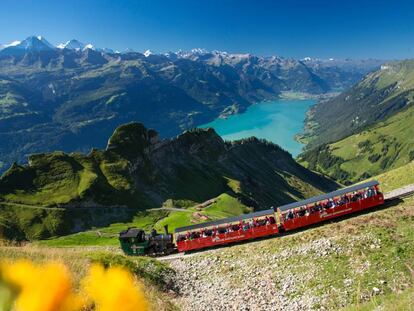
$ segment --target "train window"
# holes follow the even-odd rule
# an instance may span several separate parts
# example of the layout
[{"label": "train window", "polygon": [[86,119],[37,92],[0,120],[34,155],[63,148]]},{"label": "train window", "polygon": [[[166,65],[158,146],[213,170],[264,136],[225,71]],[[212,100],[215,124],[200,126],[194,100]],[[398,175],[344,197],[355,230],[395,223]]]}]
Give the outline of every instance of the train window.
[{"label": "train window", "polygon": [[223,234],[227,232],[226,228],[221,228],[223,227],[219,228],[218,227],[218,232],[219,234]]}]

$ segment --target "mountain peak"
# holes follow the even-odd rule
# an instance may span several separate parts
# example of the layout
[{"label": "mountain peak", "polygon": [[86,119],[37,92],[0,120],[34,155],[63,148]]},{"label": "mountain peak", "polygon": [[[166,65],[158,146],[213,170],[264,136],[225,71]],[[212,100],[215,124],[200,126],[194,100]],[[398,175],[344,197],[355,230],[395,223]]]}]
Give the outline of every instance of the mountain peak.
[{"label": "mountain peak", "polygon": [[67,49],[74,50],[78,51],[83,49],[85,46],[86,45],[76,39],[72,39],[64,43],[60,43],[62,44],[57,45],[57,48],[62,49]]},{"label": "mountain peak", "polygon": [[6,45],[2,50],[2,54],[8,55],[7,54],[11,55],[25,53],[25,51],[34,51],[38,52],[43,51],[50,51],[55,49],[55,47],[47,41],[44,37],[40,36],[28,36],[25,40],[21,41],[15,41],[10,44]]},{"label": "mountain peak", "polygon": [[148,56],[153,55],[153,52],[151,50],[147,50],[142,54],[146,57],[150,57]]},{"label": "mountain peak", "polygon": [[194,54],[205,54],[209,53],[209,51],[203,48],[195,48],[191,49],[191,52]]},{"label": "mountain peak", "polygon": [[89,43],[90,44],[86,44],[83,48],[82,50],[85,50],[83,51],[90,49],[91,50],[95,50],[95,49],[94,45],[93,45]]},{"label": "mountain peak", "polygon": [[136,51],[131,48],[126,48],[122,53],[126,54],[129,53],[136,53],[134,52]]}]

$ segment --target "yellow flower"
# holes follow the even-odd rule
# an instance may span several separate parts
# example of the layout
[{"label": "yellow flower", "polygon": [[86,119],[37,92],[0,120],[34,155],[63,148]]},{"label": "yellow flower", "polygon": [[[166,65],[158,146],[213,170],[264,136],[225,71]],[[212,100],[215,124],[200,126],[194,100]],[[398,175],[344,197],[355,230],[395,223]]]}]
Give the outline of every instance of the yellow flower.
[{"label": "yellow flower", "polygon": [[49,263],[37,266],[27,261],[20,261],[13,263],[3,263],[1,266],[2,274],[5,281],[15,286],[20,290],[15,305],[16,311],[72,311],[79,310],[81,306],[81,300],[73,294],[71,279],[69,272],[63,264],[57,263]]},{"label": "yellow flower", "polygon": [[148,304],[141,288],[134,281],[134,279],[128,271],[119,267],[112,267],[106,270],[101,265],[92,265],[88,274],[83,281],[83,285],[86,292],[95,304],[96,311],[112,311],[116,310],[129,311],[144,311],[148,310]]}]

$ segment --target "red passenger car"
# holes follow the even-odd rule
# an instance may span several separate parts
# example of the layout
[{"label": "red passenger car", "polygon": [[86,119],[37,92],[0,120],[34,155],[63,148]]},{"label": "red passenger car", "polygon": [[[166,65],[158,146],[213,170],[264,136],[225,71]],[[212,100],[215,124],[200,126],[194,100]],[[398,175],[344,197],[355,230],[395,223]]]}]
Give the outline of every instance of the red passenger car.
[{"label": "red passenger car", "polygon": [[203,223],[185,227],[177,228],[175,231],[176,244],[179,252],[183,252],[193,250],[211,247],[213,246],[227,244],[265,236],[273,235],[278,233],[278,227],[276,222],[274,210],[270,209],[268,210],[260,211],[253,213],[241,215],[210,222]]},{"label": "red passenger car", "polygon": [[384,197],[379,188],[379,183],[376,181],[369,182],[338,190],[333,192],[318,196],[305,200],[281,206],[277,208],[280,220],[280,226],[282,230],[288,231],[304,227],[327,220],[371,208],[384,203]]},{"label": "red passenger car", "polygon": [[219,245],[227,244],[272,235],[276,235],[282,231],[288,231],[293,230],[359,211],[365,210],[384,203],[384,197],[379,188],[379,183],[376,181],[371,181],[301,201],[281,206],[275,209],[271,209],[257,212],[223,219],[215,221],[202,223],[190,226],[178,228],[175,231],[176,244],[179,252],[201,249]]}]

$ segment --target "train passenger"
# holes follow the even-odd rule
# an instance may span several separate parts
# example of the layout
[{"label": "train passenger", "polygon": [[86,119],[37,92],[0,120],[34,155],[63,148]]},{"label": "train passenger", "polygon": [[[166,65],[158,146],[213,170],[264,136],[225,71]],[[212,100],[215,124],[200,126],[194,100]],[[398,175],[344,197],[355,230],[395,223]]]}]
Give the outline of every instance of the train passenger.
[{"label": "train passenger", "polygon": [[227,226],[227,232],[233,232],[232,226],[233,225],[229,224]]},{"label": "train passenger", "polygon": [[207,237],[212,236],[213,232],[212,229],[208,229],[204,231],[205,237]]},{"label": "train passenger", "polygon": [[288,219],[293,219],[294,217],[293,211],[291,210],[289,210],[288,215]]},{"label": "train passenger", "polygon": [[354,192],[351,199],[352,202],[356,202],[361,198],[361,194],[357,192]]},{"label": "train passenger", "polygon": [[253,226],[256,227],[258,226],[257,219],[255,218],[253,218]]},{"label": "train passenger", "polygon": [[237,224],[233,225],[232,225],[231,229],[233,230],[231,231],[239,231],[240,230],[240,226]]},{"label": "train passenger", "polygon": [[251,228],[255,227],[254,226],[254,221],[251,219],[249,222],[250,229]]},{"label": "train passenger", "polygon": [[321,210],[321,205],[318,203],[314,203],[314,205],[311,210],[312,213],[315,213]]},{"label": "train passenger", "polygon": [[275,224],[276,222],[275,218],[276,217],[273,216],[269,217],[269,223],[271,224]]},{"label": "train passenger", "polygon": [[375,188],[369,187],[366,192],[366,196],[367,198],[372,197],[376,195],[375,190]]}]

